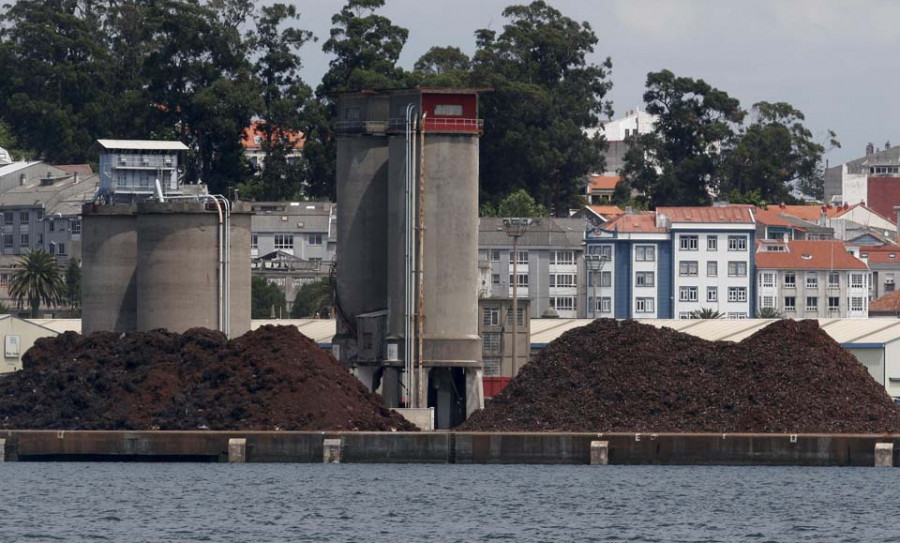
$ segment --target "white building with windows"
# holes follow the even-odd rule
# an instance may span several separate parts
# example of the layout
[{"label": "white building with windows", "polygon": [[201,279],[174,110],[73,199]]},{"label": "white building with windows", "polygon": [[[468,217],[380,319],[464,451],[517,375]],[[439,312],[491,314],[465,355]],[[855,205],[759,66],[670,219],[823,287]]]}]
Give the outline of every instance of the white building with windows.
[{"label": "white building with windows", "polygon": [[100,139],[98,143],[102,149],[99,156],[100,194],[105,197],[126,201],[149,197],[155,194],[157,181],[164,194],[180,194],[179,153],[187,152],[189,147],[178,141],[126,140]]},{"label": "white building with windows", "polygon": [[868,318],[869,274],[868,266],[849,252],[843,242],[834,240],[807,240],[777,241],[765,240],[757,243],[756,256],[758,291],[758,307],[760,311],[769,309],[787,318]]},{"label": "white building with windows", "polygon": [[732,319],[750,318],[754,315],[752,310],[754,266],[753,251],[756,226],[752,209],[745,206],[715,206],[711,207],[663,207],[657,209],[657,222],[668,229],[672,237],[674,259],[673,268],[674,284],[673,288],[674,302],[673,314],[675,318],[690,318],[692,312],[708,309],[718,312]]}]

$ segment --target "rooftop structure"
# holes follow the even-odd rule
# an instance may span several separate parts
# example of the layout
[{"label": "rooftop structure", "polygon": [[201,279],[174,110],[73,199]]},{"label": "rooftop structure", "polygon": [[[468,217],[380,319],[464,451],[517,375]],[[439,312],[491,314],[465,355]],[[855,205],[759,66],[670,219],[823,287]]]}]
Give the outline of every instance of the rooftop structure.
[{"label": "rooftop structure", "polygon": [[97,141],[102,150],[100,154],[100,196],[118,201],[134,201],[152,196],[160,191],[164,194],[179,194],[179,160],[178,153],[189,149],[179,141],[130,140],[114,140],[102,139]]}]

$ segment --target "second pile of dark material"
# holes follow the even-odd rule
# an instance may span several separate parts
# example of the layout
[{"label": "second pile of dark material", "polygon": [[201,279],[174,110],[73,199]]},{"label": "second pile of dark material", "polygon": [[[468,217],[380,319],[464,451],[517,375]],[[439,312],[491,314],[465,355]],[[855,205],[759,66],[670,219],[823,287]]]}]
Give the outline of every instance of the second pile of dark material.
[{"label": "second pile of dark material", "polygon": [[477,413],[458,429],[476,431],[717,432],[833,433],[879,433],[900,431],[900,411],[882,387],[870,376],[864,366],[819,328],[817,321],[778,320],[740,343],[710,342],[665,328],[661,329],[631,321],[603,320],[565,333],[546,348],[482,411]]},{"label": "second pile of dark material", "polygon": [[326,352],[292,326],[266,326],[229,341],[222,333],[205,329],[192,329],[181,335],[160,330],[125,334],[100,332],[84,336],[69,332],[54,338],[41,339],[23,356],[23,370],[0,378],[0,429],[141,430],[415,430],[403,417],[383,407],[381,398],[367,391],[361,383]]}]

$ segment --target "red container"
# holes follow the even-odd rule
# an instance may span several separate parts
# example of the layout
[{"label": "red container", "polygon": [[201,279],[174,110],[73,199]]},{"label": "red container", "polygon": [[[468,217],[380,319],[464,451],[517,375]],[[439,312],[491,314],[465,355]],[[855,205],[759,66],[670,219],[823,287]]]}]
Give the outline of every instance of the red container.
[{"label": "red container", "polygon": [[483,377],[483,386],[485,398],[491,398],[499,394],[507,385],[510,382],[511,378],[507,377]]}]

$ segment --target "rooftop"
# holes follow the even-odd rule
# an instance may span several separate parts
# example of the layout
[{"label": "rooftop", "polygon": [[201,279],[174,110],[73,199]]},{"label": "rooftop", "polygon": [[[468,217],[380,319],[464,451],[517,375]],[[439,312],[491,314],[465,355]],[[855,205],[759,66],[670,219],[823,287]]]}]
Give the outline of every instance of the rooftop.
[{"label": "rooftop", "polygon": [[663,214],[673,223],[711,224],[718,223],[742,223],[751,224],[755,222],[752,210],[747,206],[728,205],[728,206],[682,207],[660,207],[656,209],[657,214]]},{"label": "rooftop", "polygon": [[[261,128],[263,121],[253,121],[250,126],[243,130],[241,143],[244,149],[258,149],[262,147],[265,135]],[[299,131],[286,131],[285,134],[291,148],[296,149],[302,149],[305,144],[305,135]]]},{"label": "rooftop", "polygon": [[621,176],[599,175],[592,175],[590,178],[588,187],[590,191],[599,190],[614,190],[619,182],[621,182]]},{"label": "rooftop", "polygon": [[655,213],[647,211],[638,211],[638,212],[622,214],[614,218],[609,222],[601,226],[600,229],[609,232],[632,233],[660,233],[668,231],[664,226],[657,226],[657,219]]},{"label": "rooftop", "polygon": [[179,141],[140,140],[122,140],[102,139],[97,141],[105,150],[127,150],[150,151],[187,151],[188,147]]},{"label": "rooftop", "polygon": [[[757,251],[755,255],[756,267],[760,269],[785,269],[789,270],[800,269],[831,270],[868,270],[867,265],[848,252],[843,242],[835,240],[795,240],[786,242],[768,241],[757,241]],[[784,251],[766,251],[764,247],[783,247]]]},{"label": "rooftop", "polygon": [[[581,248],[583,242],[586,223],[584,219],[575,219],[544,217],[539,219],[537,223],[531,226],[519,240],[519,245],[522,249],[529,247],[558,247]],[[479,222],[479,246],[486,247],[506,247],[512,245],[512,239],[506,232],[503,225],[503,218],[495,217],[482,217]]]}]

